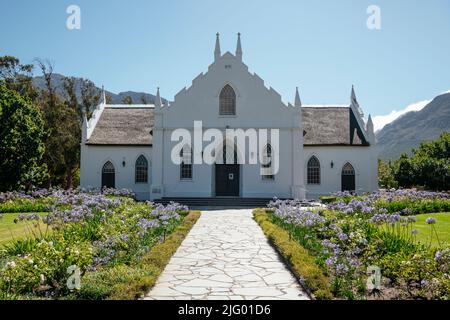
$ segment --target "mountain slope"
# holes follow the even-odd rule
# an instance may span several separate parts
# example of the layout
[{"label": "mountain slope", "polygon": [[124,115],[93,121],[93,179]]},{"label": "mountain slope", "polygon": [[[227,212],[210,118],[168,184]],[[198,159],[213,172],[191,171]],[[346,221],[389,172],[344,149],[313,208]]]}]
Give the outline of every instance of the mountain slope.
[{"label": "mountain slope", "polygon": [[[134,104],[153,104],[155,99],[154,95],[148,93],[142,92],[127,91],[116,94],[105,90],[107,96],[111,98],[111,104],[122,104],[123,99],[127,96],[130,96],[132,99]],[[52,76],[52,80],[58,94],[64,98],[65,94],[63,87],[63,82],[64,76],[60,74],[54,73]],[[36,88],[43,89],[45,88],[45,82],[43,76],[37,76],[33,78],[33,84]],[[75,78],[76,90],[77,97],[81,99],[81,86],[82,78]],[[102,88],[96,87],[99,93]],[[167,100],[162,99],[164,103]]]},{"label": "mountain slope", "polygon": [[379,152],[379,157],[386,160],[398,158],[401,153],[405,152],[409,153],[412,148],[416,148],[422,141],[435,139],[444,131],[450,131],[450,92],[436,97],[420,111],[407,113],[386,126],[377,133],[377,141]]}]

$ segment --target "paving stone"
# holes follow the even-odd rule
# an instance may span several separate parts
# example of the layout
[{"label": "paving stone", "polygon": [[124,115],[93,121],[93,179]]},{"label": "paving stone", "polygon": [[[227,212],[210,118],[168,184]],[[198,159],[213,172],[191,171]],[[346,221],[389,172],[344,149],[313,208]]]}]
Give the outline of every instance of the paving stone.
[{"label": "paving stone", "polygon": [[307,295],[270,245],[262,231],[253,219],[252,210],[219,210],[217,211],[203,211],[201,216],[170,261],[152,289],[144,299],[149,300],[172,299],[211,299],[228,300],[281,299],[292,299],[299,300],[308,299]]}]

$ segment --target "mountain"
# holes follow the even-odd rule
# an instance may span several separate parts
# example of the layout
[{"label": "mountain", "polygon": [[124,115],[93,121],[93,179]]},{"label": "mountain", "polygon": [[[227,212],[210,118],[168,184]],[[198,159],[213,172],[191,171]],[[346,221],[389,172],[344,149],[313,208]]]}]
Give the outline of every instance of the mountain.
[{"label": "mountain", "polygon": [[[143,92],[137,92],[131,91],[121,92],[117,94],[108,91],[104,91],[106,92],[106,96],[111,98],[111,104],[123,104],[123,100],[126,96],[130,96],[132,99],[134,104],[144,104],[142,100],[144,99],[146,104],[154,104],[155,96],[151,94]],[[56,91],[61,97],[65,97],[65,93],[63,87],[63,82],[64,76],[60,74],[54,73],[52,76],[52,82],[56,89]],[[43,89],[45,88],[45,81],[43,76],[37,76],[33,78],[33,84],[36,88]],[[76,92],[78,98],[81,98],[81,88],[82,78],[75,78]],[[100,94],[101,89],[100,87],[96,87]],[[161,99],[165,104],[166,100]]]},{"label": "mountain", "polygon": [[446,93],[436,97],[423,108],[419,111],[408,112],[391,123],[388,124],[376,134],[379,153],[379,157],[386,160],[398,158],[403,152],[410,153],[412,148],[418,147],[421,141],[435,140],[444,131],[450,131],[450,93]]}]

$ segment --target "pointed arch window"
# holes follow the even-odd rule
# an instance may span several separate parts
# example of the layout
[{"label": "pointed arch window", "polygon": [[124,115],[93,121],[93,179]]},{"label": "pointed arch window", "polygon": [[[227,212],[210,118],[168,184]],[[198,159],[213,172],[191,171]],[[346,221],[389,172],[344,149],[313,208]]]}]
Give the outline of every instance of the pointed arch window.
[{"label": "pointed arch window", "polygon": [[227,84],[223,88],[220,94],[219,99],[219,114],[222,115],[235,115],[236,113],[236,94],[234,90],[231,86]]},{"label": "pointed arch window", "polygon": [[273,162],[272,155],[272,148],[270,144],[267,144],[263,150],[262,165],[261,164],[262,174],[262,180],[274,180],[274,175],[272,169],[272,160]]},{"label": "pointed arch window", "polygon": [[307,184],[316,184],[316,185],[320,184],[321,180],[320,166],[320,162],[316,156],[312,156],[309,160],[307,164]]},{"label": "pointed arch window", "polygon": [[193,160],[191,148],[189,145],[184,145],[180,152],[181,163],[180,166],[180,179],[183,180],[192,180],[192,164]]},{"label": "pointed arch window", "polygon": [[135,183],[147,183],[148,181],[148,162],[144,155],[140,155],[136,161],[135,166]]}]

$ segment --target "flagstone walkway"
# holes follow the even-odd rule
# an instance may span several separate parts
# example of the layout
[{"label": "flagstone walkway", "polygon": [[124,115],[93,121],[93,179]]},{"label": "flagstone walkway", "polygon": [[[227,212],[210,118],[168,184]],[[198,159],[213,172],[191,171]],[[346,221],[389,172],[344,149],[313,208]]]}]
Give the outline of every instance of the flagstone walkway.
[{"label": "flagstone walkway", "polygon": [[307,295],[270,245],[262,231],[253,219],[252,210],[229,210],[203,211],[201,216],[170,261],[153,288],[145,298],[149,300],[172,299],[228,299],[232,300],[273,299],[303,300],[308,299]]}]

